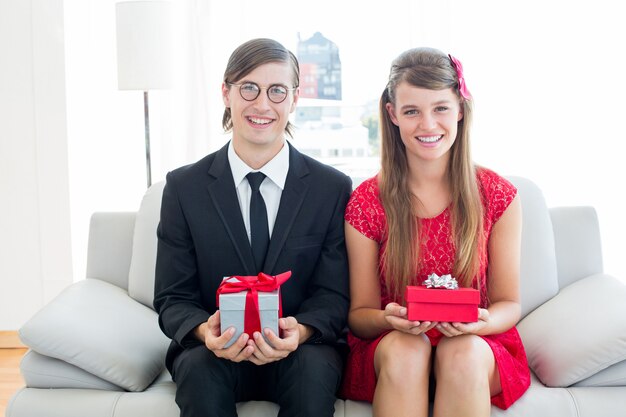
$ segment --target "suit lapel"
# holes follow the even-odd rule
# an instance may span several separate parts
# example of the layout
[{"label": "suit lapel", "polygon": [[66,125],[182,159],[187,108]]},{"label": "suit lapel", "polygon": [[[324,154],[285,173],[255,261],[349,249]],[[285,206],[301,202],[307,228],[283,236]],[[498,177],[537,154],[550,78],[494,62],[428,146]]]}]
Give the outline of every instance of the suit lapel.
[{"label": "suit lapel", "polygon": [[309,173],[308,168],[301,154],[297,151],[289,144],[289,169],[284,188],[281,197],[279,208],[273,230],[263,270],[269,273],[273,270],[282,249],[307,194],[309,186],[303,179]]},{"label": "suit lapel", "polygon": [[223,223],[232,242],[242,265],[244,265],[248,275],[256,275],[253,257],[248,237],[246,232],[230,167],[227,154],[228,144],[221,149],[217,153],[213,163],[209,169],[209,175],[216,179],[208,187],[208,191],[219,217]]}]

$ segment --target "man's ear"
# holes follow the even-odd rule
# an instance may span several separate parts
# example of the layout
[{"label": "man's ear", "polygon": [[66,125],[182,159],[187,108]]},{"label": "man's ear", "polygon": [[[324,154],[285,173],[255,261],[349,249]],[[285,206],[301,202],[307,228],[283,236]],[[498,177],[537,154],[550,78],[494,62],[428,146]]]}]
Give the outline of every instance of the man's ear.
[{"label": "man's ear", "polygon": [[225,107],[229,108],[230,107],[230,103],[229,94],[230,90],[226,84],[227,83],[222,83],[222,96]]},{"label": "man's ear", "polygon": [[294,90],[293,95],[294,98],[290,108],[290,113],[291,113],[295,110],[299,97],[300,88],[298,87]]},{"label": "man's ear", "polygon": [[392,103],[386,103],[386,107],[385,105],[388,114],[391,120],[394,125],[399,126],[399,123],[395,115],[395,108]]}]

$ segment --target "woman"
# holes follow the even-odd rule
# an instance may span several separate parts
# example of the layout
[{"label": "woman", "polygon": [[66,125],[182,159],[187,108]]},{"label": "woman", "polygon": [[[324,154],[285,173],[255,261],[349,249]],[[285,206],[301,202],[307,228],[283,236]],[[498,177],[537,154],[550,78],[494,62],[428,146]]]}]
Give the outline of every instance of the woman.
[{"label": "woman", "polygon": [[[382,168],[377,176],[365,181],[354,191],[346,211],[346,238],[350,267],[351,303],[349,317],[351,350],[342,389],[345,398],[372,401],[375,416],[428,416],[430,372],[435,379],[434,416],[490,416],[490,402],[501,408],[508,408],[529,386],[530,376],[521,340],[514,326],[520,317],[519,274],[521,230],[521,205],[514,185],[492,171],[473,165],[470,154],[470,130],[472,115],[472,99],[467,89],[459,60],[434,49],[418,48],[404,52],[392,64],[389,81],[380,101],[382,136]],[[403,299],[405,285],[420,285],[431,273],[453,275],[461,286],[478,288],[481,295],[478,321],[474,323],[445,323],[408,321]]]}]

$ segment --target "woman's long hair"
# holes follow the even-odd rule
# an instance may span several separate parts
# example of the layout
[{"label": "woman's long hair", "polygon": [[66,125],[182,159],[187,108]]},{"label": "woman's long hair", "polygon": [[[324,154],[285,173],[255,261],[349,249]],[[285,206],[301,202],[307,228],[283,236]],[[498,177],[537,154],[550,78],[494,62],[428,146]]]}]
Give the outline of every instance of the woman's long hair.
[{"label": "woman's long hair", "polygon": [[472,101],[459,95],[459,82],[456,70],[448,56],[437,50],[429,48],[417,48],[403,52],[392,64],[388,83],[380,99],[380,111],[382,142],[381,169],[379,176],[380,197],[386,214],[387,224],[387,242],[380,269],[386,278],[387,290],[393,300],[404,302],[404,289],[406,285],[416,285],[415,278],[420,272],[429,273],[433,271],[419,271],[419,228],[408,183],[409,175],[406,150],[401,138],[399,129],[391,120],[386,107],[387,103],[395,103],[396,88],[402,81],[416,87],[434,90],[453,88],[462,105],[463,117],[458,123],[457,137],[451,148],[447,173],[451,189],[451,226],[456,255],[452,273],[462,287],[470,287],[475,279],[479,279],[480,259],[486,245],[483,230],[483,208],[475,171],[470,152],[470,130],[472,118]]}]

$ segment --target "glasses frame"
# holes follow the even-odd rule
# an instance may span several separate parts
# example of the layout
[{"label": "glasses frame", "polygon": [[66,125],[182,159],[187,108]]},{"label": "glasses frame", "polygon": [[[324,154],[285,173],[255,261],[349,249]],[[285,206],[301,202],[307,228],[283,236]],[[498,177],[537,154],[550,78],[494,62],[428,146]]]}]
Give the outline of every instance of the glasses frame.
[{"label": "glasses frame", "polygon": [[[288,87],[282,84],[272,84],[267,87],[260,87],[257,83],[249,81],[239,83],[233,83],[227,82],[228,85],[239,88],[239,93],[242,99],[246,101],[251,102],[257,99],[261,93],[261,90],[266,90],[266,94],[268,98],[271,102],[275,104],[279,104],[285,101],[288,95],[288,92],[296,90],[299,86],[292,87]],[[277,86],[286,89],[287,93],[283,99],[279,101],[274,101],[270,96],[269,92],[271,88]],[[249,84],[254,85],[258,88],[257,94],[254,98],[250,99],[245,98],[242,91],[242,87]]]}]

